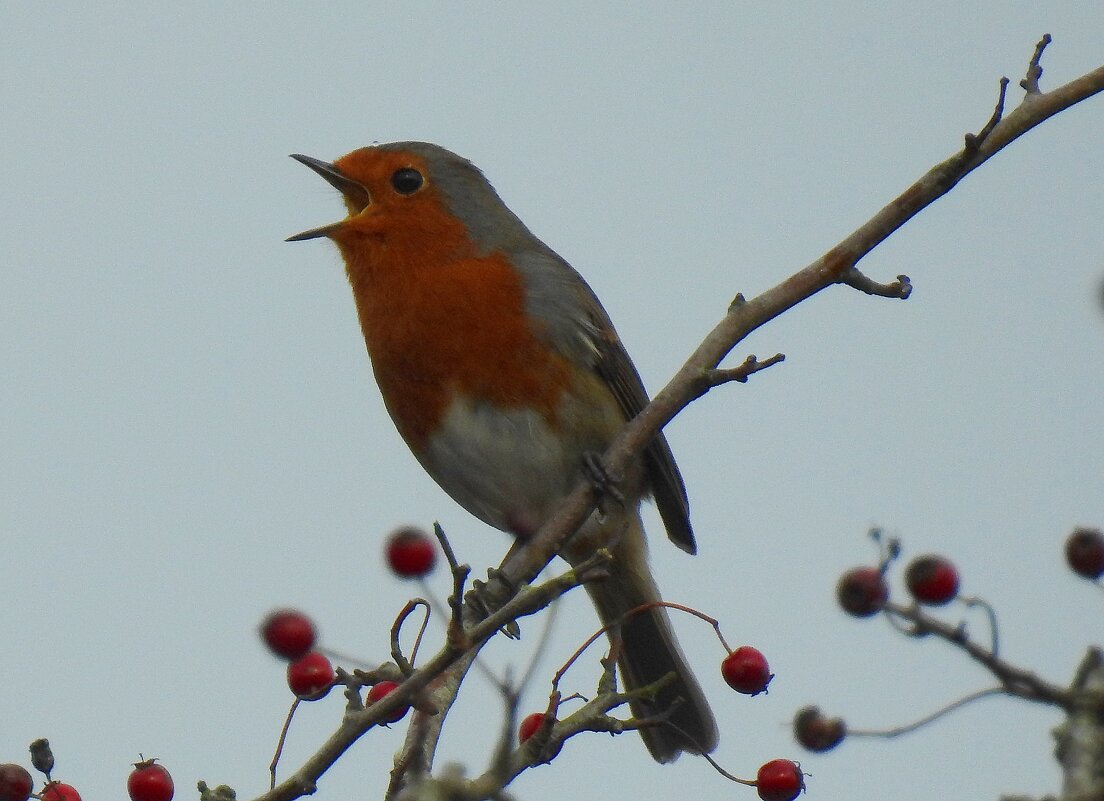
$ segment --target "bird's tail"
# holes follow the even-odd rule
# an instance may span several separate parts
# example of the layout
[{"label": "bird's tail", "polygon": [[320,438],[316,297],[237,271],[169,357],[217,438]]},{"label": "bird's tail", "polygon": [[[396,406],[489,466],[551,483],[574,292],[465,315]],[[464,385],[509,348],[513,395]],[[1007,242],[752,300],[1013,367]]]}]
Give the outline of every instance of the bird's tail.
[{"label": "bird's tail", "polygon": [[604,625],[621,624],[610,631],[611,642],[620,644],[618,660],[624,688],[630,691],[656,682],[672,672],[676,677],[650,698],[633,701],[630,706],[635,718],[656,718],[661,722],[638,729],[654,760],[663,763],[675,760],[681,752],[708,753],[715,749],[718,739],[716,722],[704,695],[677,643],[666,609],[655,607],[623,619],[626,613],[639,606],[659,601],[660,595],[648,567],[645,540],[639,515],[630,513],[625,529],[614,548],[609,577],[585,585]]}]

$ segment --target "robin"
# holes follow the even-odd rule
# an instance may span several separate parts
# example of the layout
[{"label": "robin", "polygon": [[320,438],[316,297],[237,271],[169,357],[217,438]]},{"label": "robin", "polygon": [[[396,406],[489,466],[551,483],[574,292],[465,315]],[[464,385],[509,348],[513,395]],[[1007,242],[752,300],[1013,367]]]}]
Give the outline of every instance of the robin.
[{"label": "robin", "polygon": [[[424,469],[456,501],[478,519],[523,541],[535,533],[579,480],[589,459],[605,451],[617,432],[649,402],[642,381],[597,297],[579,274],[521,223],[474,164],[436,144],[400,141],[358,149],[331,163],[293,154],[341,193],[349,214],[344,220],[292,236],[289,241],[329,237],[341,251],[377,384],[396,427]],[[708,753],[718,744],[716,723],[703,694],[679,648],[665,610],[657,606],[621,621],[628,610],[661,600],[649,567],[639,507],[644,496],[653,495],[669,538],[685,552],[696,553],[684,483],[662,433],[618,482],[626,502],[593,514],[563,548],[561,555],[575,565],[605,546],[613,555],[608,578],[585,585],[604,625],[620,623],[618,659],[624,685],[630,690],[656,682],[672,672],[677,677],[651,699],[632,702],[633,715],[666,721],[639,729],[650,754],[659,762],[673,761],[681,752]]]}]

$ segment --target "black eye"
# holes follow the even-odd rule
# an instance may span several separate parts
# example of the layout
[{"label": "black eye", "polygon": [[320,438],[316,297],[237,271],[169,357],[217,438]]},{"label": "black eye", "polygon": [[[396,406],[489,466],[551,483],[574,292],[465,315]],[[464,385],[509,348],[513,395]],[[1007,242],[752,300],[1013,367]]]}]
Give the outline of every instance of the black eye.
[{"label": "black eye", "polygon": [[397,170],[391,177],[391,183],[396,192],[405,195],[410,195],[420,189],[424,182],[424,178],[418,170],[408,167]]}]

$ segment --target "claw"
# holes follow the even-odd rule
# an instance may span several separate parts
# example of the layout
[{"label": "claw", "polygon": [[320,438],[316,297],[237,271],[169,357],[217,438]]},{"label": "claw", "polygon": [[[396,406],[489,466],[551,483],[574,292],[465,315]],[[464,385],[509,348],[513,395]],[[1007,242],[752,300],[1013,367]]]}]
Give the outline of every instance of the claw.
[{"label": "claw", "polygon": [[[488,571],[488,581],[472,580],[472,589],[465,594],[465,602],[483,619],[503,605],[503,588],[505,588],[505,598],[509,598],[516,594],[517,588],[502,571],[491,567]],[[512,621],[501,628],[504,635],[513,639],[520,639],[521,633],[519,623]]]}]

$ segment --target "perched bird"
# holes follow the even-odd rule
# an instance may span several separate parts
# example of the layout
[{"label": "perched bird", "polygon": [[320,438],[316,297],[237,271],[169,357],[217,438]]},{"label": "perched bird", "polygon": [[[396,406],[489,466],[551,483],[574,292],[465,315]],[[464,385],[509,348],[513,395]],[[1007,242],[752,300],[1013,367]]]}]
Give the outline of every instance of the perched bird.
[{"label": "perched bird", "polygon": [[[641,380],[595,293],[567,262],[532,234],[471,162],[441,147],[421,142],[396,142],[357,149],[332,163],[294,154],[341,193],[349,214],[344,220],[292,236],[289,241],[328,237],[341,251],[377,384],[397,429],[425,470],[454,500],[482,521],[522,540],[534,534],[581,478],[588,457],[602,454],[619,430],[649,401]],[[609,578],[585,585],[604,625],[616,624],[629,609],[661,599],[649,568],[639,508],[642,497],[653,494],[669,537],[683,551],[696,552],[685,487],[662,433],[618,482],[626,503],[594,513],[560,553],[574,565],[606,546],[613,554]],[[709,753],[717,744],[717,726],[704,696],[676,642],[665,609],[655,608],[629,617],[620,627],[619,666],[626,689],[648,685],[673,672],[678,676],[651,700],[632,703],[635,717],[668,715],[665,722],[639,730],[654,759],[669,762],[682,752]]]}]

